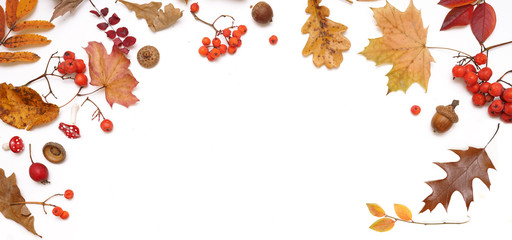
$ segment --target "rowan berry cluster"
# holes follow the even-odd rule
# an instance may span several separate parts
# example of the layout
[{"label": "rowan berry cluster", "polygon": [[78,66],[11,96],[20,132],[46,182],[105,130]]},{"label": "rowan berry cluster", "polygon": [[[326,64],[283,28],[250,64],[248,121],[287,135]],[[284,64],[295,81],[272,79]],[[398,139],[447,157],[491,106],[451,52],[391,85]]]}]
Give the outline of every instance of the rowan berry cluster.
[{"label": "rowan berry cluster", "polygon": [[[476,66],[470,63],[463,65],[459,64],[454,66],[452,69],[452,74],[454,78],[461,78],[465,81],[467,90],[473,94],[472,101],[475,106],[483,106],[490,102],[488,109],[489,115],[493,117],[500,117],[503,121],[508,123],[512,122],[512,88],[510,87],[506,88],[503,86],[501,78],[491,84],[489,81],[493,73],[491,68],[487,66],[487,55],[482,52],[475,55],[472,59]],[[486,65],[481,68],[480,65]]]},{"label": "rowan berry cluster", "polygon": [[74,197],[74,193],[71,189],[67,189],[64,193],[56,194],[53,195],[48,198],[44,201],[40,202],[11,202],[10,205],[32,204],[42,205],[44,213],[46,214],[46,211],[45,206],[51,206],[53,207],[52,212],[52,214],[64,220],[70,217],[69,212],[64,210],[60,207],[56,205],[48,203],[47,202],[54,197],[59,196],[63,196],[67,199],[70,200]]},{"label": "rowan berry cluster", "polygon": [[75,84],[81,87],[86,87],[88,84],[88,77],[84,74],[86,70],[86,65],[83,59],[75,59],[75,53],[71,51],[66,51],[61,58],[64,60],[59,62],[57,69],[58,72],[64,75],[70,74],[76,74],[70,77],[74,79]]},{"label": "rowan berry cluster", "polygon": [[132,36],[128,36],[129,32],[127,27],[120,27],[116,29],[113,26],[119,23],[120,19],[118,15],[114,13],[107,19],[109,13],[109,9],[106,7],[100,10],[97,9],[89,11],[93,14],[104,19],[104,21],[96,25],[101,30],[105,31],[108,38],[113,40],[114,45],[118,47],[124,54],[128,54],[129,50],[128,48],[136,43],[136,38]]}]

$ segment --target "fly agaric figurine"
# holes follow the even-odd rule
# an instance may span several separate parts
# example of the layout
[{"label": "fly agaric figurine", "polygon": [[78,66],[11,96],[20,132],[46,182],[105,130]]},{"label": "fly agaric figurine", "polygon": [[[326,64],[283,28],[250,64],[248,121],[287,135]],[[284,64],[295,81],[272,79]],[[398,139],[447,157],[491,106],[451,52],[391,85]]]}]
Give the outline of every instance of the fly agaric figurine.
[{"label": "fly agaric figurine", "polygon": [[432,126],[434,130],[434,132],[443,133],[447,131],[451,128],[453,124],[458,122],[458,115],[454,112],[455,107],[459,104],[459,100],[454,100],[453,99],[452,104],[444,106],[440,105],[436,107],[436,113],[433,117],[431,123]]},{"label": "fly agaric figurine", "polygon": [[24,148],[24,144],[22,139],[18,136],[15,136],[10,139],[9,143],[6,143],[2,145],[2,148],[7,151],[10,150],[14,153],[20,153]]},{"label": "fly agaric figurine", "polygon": [[71,119],[70,124],[66,124],[62,122],[59,125],[59,129],[69,138],[73,139],[78,138],[80,137],[80,133],[79,128],[75,125],[76,123],[76,116],[79,109],[79,105],[75,103],[72,107],[71,112]]}]

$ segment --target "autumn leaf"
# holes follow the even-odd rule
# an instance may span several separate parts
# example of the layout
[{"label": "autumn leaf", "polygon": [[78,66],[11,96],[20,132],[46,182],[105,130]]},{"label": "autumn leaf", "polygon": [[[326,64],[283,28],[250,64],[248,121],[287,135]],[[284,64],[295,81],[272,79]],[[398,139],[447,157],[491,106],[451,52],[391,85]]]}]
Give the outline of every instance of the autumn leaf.
[{"label": "autumn leaf", "polygon": [[441,29],[442,31],[445,30],[449,29],[455,26],[461,26],[468,25],[470,22],[472,18],[473,14],[473,5],[469,4],[470,5],[466,5],[454,8],[453,9],[449,11],[444,20]]},{"label": "autumn leaf", "polygon": [[394,227],[395,221],[395,220],[388,218],[381,218],[376,221],[370,226],[370,229],[374,230],[378,232],[386,232],[390,230]]},{"label": "autumn leaf", "polygon": [[31,20],[27,21],[24,21],[17,24],[13,30],[15,32],[27,29],[50,29],[54,28],[54,24],[53,24],[50,22],[43,20]]},{"label": "autumn leaf", "polygon": [[313,63],[318,67],[324,65],[330,69],[339,67],[343,59],[342,52],[348,50],[351,46],[351,42],[342,34],[347,31],[347,26],[333,21],[327,18],[330,14],[330,11],[327,7],[319,5],[322,0],[308,0],[308,6],[305,13],[311,14],[301,30],[303,34],[309,34],[308,40],[302,52],[303,56],[307,56],[313,54]]},{"label": "autumn leaf", "polygon": [[5,35],[5,15],[4,10],[2,6],[0,6],[0,41],[2,41],[2,40]]},{"label": "autumn leaf", "polygon": [[4,41],[3,45],[7,48],[15,48],[27,45],[33,45],[48,44],[52,41],[50,39],[49,41],[46,37],[36,34],[20,34],[8,38]]},{"label": "autumn leaf", "polygon": [[405,221],[409,221],[412,220],[412,213],[405,205],[399,204],[394,204],[394,208],[395,212],[399,218]]},{"label": "autumn leaf", "polygon": [[459,7],[465,5],[471,4],[472,3],[476,1],[474,0],[441,0],[438,4],[446,7],[451,8]]},{"label": "autumn leaf", "polygon": [[367,203],[367,206],[369,210],[372,215],[377,217],[381,217],[385,216],[385,212],[378,204],[372,203]]},{"label": "autumn leaf", "polygon": [[137,4],[122,0],[118,0],[121,2],[130,10],[134,11],[138,18],[144,18],[149,28],[154,32],[164,29],[175,23],[178,19],[182,17],[183,13],[179,8],[175,8],[170,2],[168,5],[164,6],[164,10],[161,10],[162,2],[152,2],[144,4]]},{"label": "autumn leaf", "polygon": [[88,46],[85,49],[89,58],[89,71],[91,79],[91,85],[104,87],[106,99],[111,106],[115,103],[128,107],[134,104],[139,100],[136,96],[132,94],[132,90],[137,86],[138,82],[134,77],[129,69],[130,61],[120,49],[115,46],[113,46],[111,54],[107,54],[106,50],[102,43],[96,42],[89,42]]},{"label": "autumn leaf", "polygon": [[56,18],[63,15],[68,12],[73,12],[77,6],[81,4],[83,0],[61,0],[61,2],[55,6],[53,14],[50,20],[50,22],[54,20]]},{"label": "autumn leaf", "polygon": [[37,54],[30,52],[0,52],[0,63],[22,62],[34,62],[40,59],[40,58]]},{"label": "autumn leaf", "polygon": [[438,163],[440,162],[434,163],[445,171],[447,175],[444,179],[433,181],[428,181],[427,183],[433,190],[431,194],[423,201],[425,204],[420,213],[428,210],[432,211],[440,202],[444,207],[447,211],[452,194],[456,191],[459,191],[462,195],[468,209],[470,204],[473,200],[473,195],[472,182],[476,178],[480,179],[489,189],[491,184],[487,171],[495,168],[484,148],[477,148],[469,147],[469,150],[451,150],[461,158],[456,162]]},{"label": "autumn leaf", "polygon": [[35,7],[37,3],[37,0],[19,0],[18,6],[17,9],[16,16],[18,20],[22,18],[27,14],[32,11]]},{"label": "autumn leaf", "polygon": [[372,8],[378,27],[383,31],[383,36],[375,39],[370,39],[370,44],[360,53],[370,60],[375,61],[376,65],[389,64],[393,65],[392,69],[387,73],[388,79],[388,93],[401,90],[405,92],[414,83],[418,83],[427,91],[428,82],[430,77],[430,65],[434,60],[426,46],[427,33],[427,29],[423,27],[420,11],[415,8],[411,0],[406,12],[401,12],[387,2],[383,8]]},{"label": "autumn leaf", "polygon": [[496,21],[496,15],[494,10],[492,6],[485,2],[480,4],[475,8],[472,19],[470,24],[473,34],[481,45],[488,38],[495,29]]},{"label": "autumn leaf", "polygon": [[0,168],[0,212],[7,218],[12,220],[21,225],[26,229],[32,233],[40,237],[35,230],[34,225],[34,218],[28,209],[25,204],[21,204],[11,205],[11,203],[20,202],[25,202],[25,200],[21,194],[20,190],[17,185],[16,178],[14,173],[7,178],[3,169]]},{"label": "autumn leaf", "polygon": [[53,104],[43,102],[42,97],[34,90],[25,86],[15,87],[11,84],[2,83],[0,86],[0,118],[6,123],[17,128],[22,129],[30,130],[35,126],[53,121],[59,115],[59,107]]},{"label": "autumn leaf", "polygon": [[17,20],[17,16],[16,16],[18,4],[18,0],[6,0],[6,7],[5,11],[6,23],[10,30],[11,29],[14,27],[14,26]]}]

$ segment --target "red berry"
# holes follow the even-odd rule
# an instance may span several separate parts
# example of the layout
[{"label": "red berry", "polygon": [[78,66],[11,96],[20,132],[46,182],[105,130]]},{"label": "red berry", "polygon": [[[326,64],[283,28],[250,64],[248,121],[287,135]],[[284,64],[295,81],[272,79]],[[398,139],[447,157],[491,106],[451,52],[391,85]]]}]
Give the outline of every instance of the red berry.
[{"label": "red berry", "polygon": [[108,24],[104,22],[97,24],[97,27],[101,30],[106,30],[108,28]]},{"label": "red berry", "polygon": [[482,82],[480,86],[480,90],[478,90],[482,93],[488,93],[489,89],[491,84],[488,82]]},{"label": "red berry", "polygon": [[22,139],[18,136],[15,136],[11,138],[9,142],[9,146],[10,150],[14,153],[18,153],[24,150],[24,144]]},{"label": "red berry", "polygon": [[239,39],[236,37],[231,37],[228,42],[229,46],[234,46],[235,48],[238,44]]},{"label": "red berry", "polygon": [[118,36],[122,38],[128,36],[129,33],[127,28],[125,27],[121,27],[117,29],[116,32]]},{"label": "red berry", "polygon": [[507,103],[512,103],[512,88],[508,88],[504,90],[501,96],[501,97],[503,100],[504,101],[509,102]]},{"label": "red berry", "polygon": [[452,69],[452,73],[453,77],[459,78],[464,77],[464,76],[466,72],[466,70],[464,66],[459,65],[455,65]]},{"label": "red berry", "polygon": [[237,48],[241,47],[242,43],[242,41],[243,40],[239,39],[237,45],[236,46]]},{"label": "red berry", "polygon": [[228,45],[222,44],[219,46],[219,50],[221,54],[225,54],[227,50],[228,47],[226,46]]},{"label": "red berry", "polygon": [[413,105],[410,110],[413,115],[417,115],[421,112],[421,108],[417,105]]},{"label": "red berry", "polygon": [[37,163],[32,163],[30,167],[29,168],[29,174],[32,179],[33,180],[37,182],[45,183],[48,177],[49,173],[47,167],[41,163],[35,162]]},{"label": "red berry", "polygon": [[246,33],[247,31],[247,27],[244,25],[239,25],[237,29],[242,33],[242,35]]},{"label": "red berry", "polygon": [[495,97],[492,96],[488,94],[485,94],[486,102],[490,102],[493,101]]},{"label": "red berry", "polygon": [[512,123],[512,115],[507,114],[503,113],[502,113],[500,117],[501,117],[502,121],[506,122],[507,123]]},{"label": "red berry", "polygon": [[64,196],[67,200],[68,198],[68,200],[73,198],[74,197],[74,193],[71,189],[67,189],[66,191],[65,189]]},{"label": "red berry", "polygon": [[77,85],[81,87],[86,87],[88,84],[88,79],[86,75],[82,73],[77,73],[79,74],[76,74],[74,81],[76,85]]},{"label": "red berry", "polygon": [[86,68],[86,66],[83,60],[81,59],[75,59],[76,71],[76,73],[84,73]]},{"label": "red berry", "polygon": [[66,51],[63,55],[64,60],[68,60],[69,59],[74,60],[75,58],[75,53],[71,51]]},{"label": "red berry", "polygon": [[126,37],[123,41],[123,43],[122,41],[124,47],[129,47],[135,44],[136,40],[136,38],[132,36],[130,36]]},{"label": "red berry", "polygon": [[467,85],[466,87],[468,91],[474,94],[474,93],[478,93],[479,92],[479,88],[480,88],[479,84],[474,84],[472,85]]},{"label": "red berry", "polygon": [[242,34],[241,31],[237,30],[235,30],[232,32],[232,36],[237,38],[240,39]]},{"label": "red berry", "polygon": [[505,114],[512,115],[512,103],[508,102],[504,104],[504,108],[503,111]]},{"label": "red berry", "polygon": [[474,72],[466,72],[466,73],[463,78],[466,83],[467,86],[471,86],[476,84],[478,81],[478,77],[476,73]]},{"label": "red berry", "polygon": [[504,108],[504,104],[503,101],[502,101],[498,99],[499,100],[495,100],[489,105],[489,109],[497,113],[501,113],[502,112]]},{"label": "red berry", "polygon": [[501,95],[503,92],[503,88],[502,84],[498,82],[495,82],[491,84],[488,92],[491,96],[497,97]]},{"label": "red berry", "polygon": [[64,62],[61,62],[58,66],[57,71],[58,69],[58,72],[62,74],[66,74],[65,70],[64,69]]},{"label": "red berry", "polygon": [[277,36],[273,35],[269,38],[269,42],[273,45],[276,44],[278,40]]},{"label": "red berry", "polygon": [[475,55],[474,60],[477,65],[481,65],[486,63],[487,61],[487,56],[483,53],[479,53]]},{"label": "red berry", "polygon": [[215,60],[215,58],[210,52],[207,56],[207,58],[210,62],[211,61]]},{"label": "red berry", "polygon": [[466,72],[475,72],[476,74],[476,69],[474,65],[470,64],[466,64],[468,65],[465,65]]},{"label": "red berry", "polygon": [[237,49],[237,47],[235,46],[229,46],[227,50],[229,54],[233,54],[236,53]]},{"label": "red berry", "polygon": [[60,216],[62,214],[63,210],[61,207],[60,207],[57,206],[53,208],[52,213],[52,214],[56,216]]},{"label": "red berry", "polygon": [[117,25],[115,24],[119,23],[120,19],[116,13],[114,13],[108,20],[109,24],[112,25]]},{"label": "red berry", "polygon": [[231,36],[231,30],[227,28],[225,29],[224,29],[222,33],[224,37],[228,38],[229,37]]},{"label": "red berry", "polygon": [[111,132],[113,129],[113,125],[112,121],[108,119],[104,119],[100,124],[100,128],[105,132]]},{"label": "red berry", "polygon": [[200,47],[198,51],[201,56],[207,56],[209,52],[208,48],[207,47],[203,45],[203,46]]},{"label": "red berry", "polygon": [[218,47],[221,45],[221,40],[219,38],[215,37],[212,41],[212,45],[217,48]]},{"label": "red berry", "polygon": [[211,42],[210,38],[206,37],[205,36],[202,40],[202,44],[205,46],[209,45]]},{"label": "red berry", "polygon": [[192,3],[190,7],[190,11],[193,13],[195,13],[199,11],[199,6],[197,2],[196,3]]},{"label": "red berry", "polygon": [[214,48],[210,51],[210,55],[211,54],[213,58],[217,58],[221,54],[219,49],[215,48]]},{"label": "red berry", "polygon": [[75,61],[71,59],[69,59],[64,61],[64,71],[69,74],[74,73],[76,72],[77,66],[75,65]]},{"label": "red berry", "polygon": [[63,211],[60,216],[60,218],[64,220],[68,218],[69,217],[69,213],[67,211]]},{"label": "red berry", "polygon": [[483,94],[479,93],[475,93],[472,98],[472,101],[474,105],[478,106],[482,106],[486,103],[485,96]]},{"label": "red berry", "polygon": [[478,78],[483,81],[487,81],[491,78],[492,74],[492,72],[491,68],[487,67],[485,67],[481,69],[480,70],[478,73]]}]

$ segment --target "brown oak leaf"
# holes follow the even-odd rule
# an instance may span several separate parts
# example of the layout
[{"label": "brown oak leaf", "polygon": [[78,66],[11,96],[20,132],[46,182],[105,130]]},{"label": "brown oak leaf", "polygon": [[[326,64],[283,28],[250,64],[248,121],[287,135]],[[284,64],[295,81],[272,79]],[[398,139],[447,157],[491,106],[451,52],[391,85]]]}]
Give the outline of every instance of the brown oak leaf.
[{"label": "brown oak leaf", "polygon": [[421,12],[415,8],[411,0],[409,5],[405,12],[401,12],[393,6],[387,2],[385,6],[381,8],[372,8],[377,25],[383,31],[383,36],[375,39],[370,39],[370,43],[360,54],[364,55],[368,60],[374,61],[376,65],[389,64],[393,65],[392,69],[387,73],[388,79],[388,93],[401,90],[405,92],[414,83],[418,83],[427,91],[428,82],[431,74],[430,72],[431,64],[434,60],[426,46],[427,34],[427,28],[424,28],[421,16]]},{"label": "brown oak leaf", "polygon": [[327,7],[319,5],[322,0],[308,0],[308,6],[305,11],[311,15],[303,26],[301,30],[303,34],[309,33],[309,38],[302,52],[303,56],[307,56],[313,53],[313,63],[318,67],[324,65],[328,68],[338,68],[343,60],[342,52],[348,50],[351,46],[351,42],[342,34],[347,31],[347,26],[333,21],[327,18],[331,12]]},{"label": "brown oak leaf", "polygon": [[62,16],[68,12],[72,12],[77,6],[81,4],[83,0],[61,0],[61,2],[55,6],[53,14],[50,20],[51,21],[60,16]]},{"label": "brown oak leaf", "polygon": [[0,86],[0,118],[6,123],[20,129],[30,130],[35,126],[53,121],[59,115],[59,107],[53,104],[43,102],[42,97],[34,90],[25,86],[15,87],[11,84],[2,83]]},{"label": "brown oak leaf", "polygon": [[132,94],[132,90],[137,86],[138,82],[129,69],[130,61],[118,47],[113,46],[111,54],[107,54],[106,50],[102,43],[96,42],[89,42],[88,46],[85,49],[89,58],[89,71],[91,79],[91,85],[104,87],[106,99],[111,106],[115,103],[128,107],[134,104],[139,100],[136,96]]},{"label": "brown oak leaf", "polygon": [[121,2],[130,10],[135,11],[136,16],[139,18],[144,18],[149,28],[154,32],[164,29],[175,23],[178,19],[182,17],[183,13],[179,8],[176,8],[170,3],[164,6],[164,10],[161,10],[162,2],[152,2],[144,4],[137,4],[122,0],[118,0]]},{"label": "brown oak leaf", "polygon": [[434,163],[442,168],[447,174],[446,178],[434,181],[428,181],[427,184],[432,188],[433,192],[423,201],[425,204],[420,213],[428,210],[432,211],[440,202],[444,207],[447,210],[452,195],[455,191],[459,191],[462,195],[468,209],[470,204],[473,200],[473,192],[472,183],[475,178],[480,179],[489,189],[491,184],[487,171],[495,168],[491,160],[487,154],[484,148],[477,148],[469,147],[469,150],[451,150],[461,158],[458,162]]},{"label": "brown oak leaf", "polygon": [[25,200],[21,194],[20,190],[17,185],[16,181],[16,177],[14,173],[7,178],[3,169],[0,168],[0,212],[7,218],[12,220],[21,225],[29,231],[34,234],[40,237],[35,230],[34,225],[34,218],[28,209],[25,204],[19,204],[13,205],[10,203],[25,202]]}]

